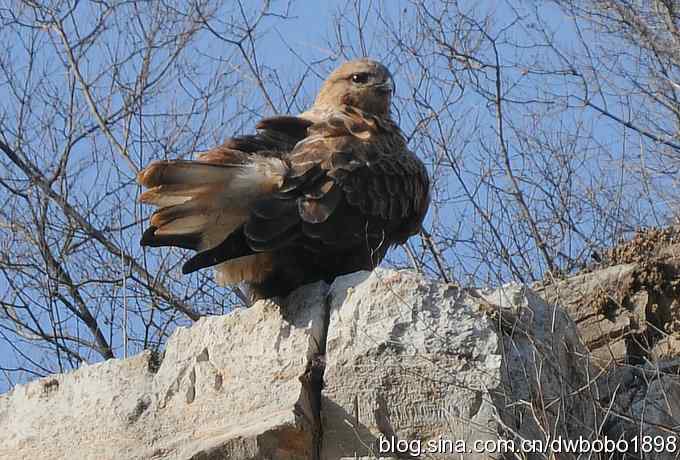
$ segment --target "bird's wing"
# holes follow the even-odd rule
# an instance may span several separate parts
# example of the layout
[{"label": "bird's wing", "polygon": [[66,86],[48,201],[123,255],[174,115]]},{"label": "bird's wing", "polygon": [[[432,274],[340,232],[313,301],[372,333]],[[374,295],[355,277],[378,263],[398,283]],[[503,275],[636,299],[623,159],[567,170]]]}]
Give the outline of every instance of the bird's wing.
[{"label": "bird's wing", "polygon": [[402,242],[412,234],[418,231],[429,201],[429,181],[424,165],[408,150],[396,125],[365,114],[348,106],[309,128],[309,136],[299,143],[287,158],[289,170],[280,189],[255,201],[251,206],[250,217],[243,229],[250,246],[257,251],[271,251],[295,243],[320,250],[353,246],[367,238],[367,234],[386,231],[390,234],[374,235],[388,239],[387,245]]},{"label": "bird's wing", "polygon": [[298,142],[307,136],[307,128],[311,126],[312,122],[303,118],[292,116],[275,116],[260,120],[256,126],[257,134],[237,136],[229,139],[219,146],[199,155],[196,160],[220,163],[230,163],[246,161],[249,154],[257,154],[263,156],[281,157],[291,151]]},{"label": "bird's wing", "polygon": [[263,119],[257,126],[258,134],[229,139],[225,143],[198,156],[196,160],[171,160],[154,162],[138,174],[138,182],[149,189],[140,196],[140,201],[160,207],[151,217],[150,224],[142,238],[141,244],[151,246],[174,246],[201,251],[214,247],[247,219],[248,207],[253,200],[278,188],[289,167],[278,157],[291,150],[296,143],[307,135],[307,127],[312,123],[299,117],[282,116]]}]

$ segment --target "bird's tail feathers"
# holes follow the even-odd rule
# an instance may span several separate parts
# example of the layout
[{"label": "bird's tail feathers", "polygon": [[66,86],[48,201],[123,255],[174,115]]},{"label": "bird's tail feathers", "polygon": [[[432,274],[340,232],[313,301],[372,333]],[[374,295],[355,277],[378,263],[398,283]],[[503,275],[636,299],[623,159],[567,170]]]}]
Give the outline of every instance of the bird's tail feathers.
[{"label": "bird's tail feathers", "polygon": [[154,162],[138,174],[137,179],[140,184],[148,189],[139,198],[140,202],[158,206],[158,210],[152,214],[149,227],[142,237],[141,245],[150,246],[173,246],[203,251],[216,247],[247,219],[249,206],[253,200],[276,190],[280,187],[287,172],[287,166],[279,159],[252,155],[246,162],[235,164],[213,163],[202,161],[171,160]]}]

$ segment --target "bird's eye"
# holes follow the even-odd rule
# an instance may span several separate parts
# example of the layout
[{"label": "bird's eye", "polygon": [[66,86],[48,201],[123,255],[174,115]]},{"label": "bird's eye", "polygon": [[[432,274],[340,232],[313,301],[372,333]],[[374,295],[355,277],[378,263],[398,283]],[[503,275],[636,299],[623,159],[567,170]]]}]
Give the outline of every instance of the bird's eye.
[{"label": "bird's eye", "polygon": [[369,74],[367,73],[357,73],[351,75],[351,79],[353,83],[362,84],[366,83],[369,79]]}]

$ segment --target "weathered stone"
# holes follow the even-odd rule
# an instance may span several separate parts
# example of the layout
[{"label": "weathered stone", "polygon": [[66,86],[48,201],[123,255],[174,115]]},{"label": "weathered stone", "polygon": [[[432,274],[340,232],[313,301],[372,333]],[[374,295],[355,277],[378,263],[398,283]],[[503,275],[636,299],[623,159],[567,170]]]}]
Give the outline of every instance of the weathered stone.
[{"label": "weathered stone", "polygon": [[[603,390],[603,398],[607,403],[605,414],[604,433],[610,439],[627,441],[630,449],[629,458],[643,458],[667,460],[677,459],[680,455],[680,360],[676,359],[668,362],[657,362],[642,366],[628,366],[615,368],[602,380],[609,385],[599,384]],[[633,451],[634,446],[639,448],[637,452]]]},{"label": "weathered stone", "polygon": [[304,287],[291,295],[285,319],[277,306],[269,302],[260,302],[251,308],[234,312],[228,316],[203,318],[190,328],[178,328],[168,342],[162,363],[154,375],[151,356],[149,352],[127,360],[112,360],[83,368],[71,373],[48,377],[16,388],[0,398],[0,458],[128,459],[307,459],[312,458],[318,421],[300,380],[313,356],[319,351],[324,323],[324,299],[326,287],[321,283]]},{"label": "weathered stone", "polygon": [[[0,458],[139,459],[285,459],[397,458],[405,456],[380,450],[398,441],[410,447],[458,449],[464,444],[469,452],[477,442],[513,441],[517,451],[524,440],[630,437],[636,434],[653,435],[677,428],[680,396],[678,374],[680,366],[661,344],[672,341],[672,334],[657,342],[659,355],[648,365],[614,367],[609,373],[591,371],[588,352],[580,342],[575,325],[556,302],[546,303],[529,289],[510,285],[494,291],[461,290],[456,286],[429,281],[413,272],[380,270],[339,277],[330,288],[320,283],[302,288],[285,300],[283,310],[268,301],[223,317],[204,318],[191,328],[180,328],[174,333],[161,360],[148,353],[126,360],[114,360],[18,386],[0,399]],[[627,291],[627,305],[645,304],[645,314],[654,311],[652,300],[659,296],[645,285],[645,289]],[[462,454],[465,459],[518,458],[492,451]],[[422,458],[461,458],[451,452],[427,452]],[[627,276],[626,266],[601,276]],[[541,454],[522,453],[519,458],[546,458]],[[571,459],[579,456],[561,453],[554,458]]]},{"label": "weathered stone", "polygon": [[673,335],[668,335],[657,342],[653,348],[650,355],[653,362],[660,362],[674,359],[680,357],[680,333],[676,331]]},{"label": "weathered stone", "polygon": [[[555,439],[578,439],[593,440],[599,436],[598,407],[594,397],[596,388],[588,352],[580,340],[574,321],[559,307],[547,304],[534,291],[515,285],[510,285],[484,295],[484,299],[494,306],[502,332],[503,361],[501,371],[503,385],[492,392],[496,408],[500,416],[499,431],[519,444],[524,440],[540,441],[545,445]],[[533,459],[546,458],[543,453],[524,452],[525,458]],[[582,458],[562,451],[555,459]]]},{"label": "weathered stone", "polygon": [[550,303],[563,307],[575,321],[580,335],[593,357],[593,362],[605,371],[622,364],[638,364],[651,360],[680,357],[680,348],[672,337],[680,337],[680,247],[677,242],[680,235],[679,229],[672,227],[667,229],[651,229],[639,232],[633,239],[609,250],[604,258],[608,265],[536,288],[537,292]]},{"label": "weathered stone", "polygon": [[610,267],[594,272],[574,276],[536,290],[550,305],[558,305],[566,311],[575,322],[582,340],[593,355],[593,362],[603,368],[625,361],[628,354],[627,340],[631,335],[644,333],[646,326],[646,306],[647,296],[643,293],[630,299],[621,293],[622,288],[630,284],[637,270],[637,264],[627,264]]},{"label": "weathered stone", "polygon": [[[429,448],[428,442],[433,441],[435,450],[456,448],[464,443],[471,450],[474,442],[495,441],[502,437],[514,439],[545,439],[545,433],[590,437],[596,427],[589,390],[587,358],[584,347],[580,345],[573,322],[559,309],[551,308],[529,291],[512,287],[484,295],[461,291],[454,286],[429,282],[412,273],[377,270],[370,275],[360,273],[336,280],[330,291],[331,312],[326,352],[327,363],[322,401],[323,459],[385,456],[390,439],[404,443],[421,442],[420,448]],[[464,455],[466,459],[499,458],[502,454],[486,451]],[[427,458],[453,458],[449,452],[428,452]]]},{"label": "weathered stone", "polygon": [[[608,250],[603,262],[608,266],[556,282],[538,290],[552,304],[562,305],[574,318],[581,336],[592,353],[593,361],[600,368],[595,376],[597,401],[595,407],[601,426],[601,437],[616,441],[628,441],[631,450],[626,458],[678,458],[680,451],[680,327],[680,249],[678,228],[644,230],[637,233],[633,239]],[[657,442],[657,451],[633,452],[632,447],[646,439]],[[621,453],[613,458],[624,458]]]}]

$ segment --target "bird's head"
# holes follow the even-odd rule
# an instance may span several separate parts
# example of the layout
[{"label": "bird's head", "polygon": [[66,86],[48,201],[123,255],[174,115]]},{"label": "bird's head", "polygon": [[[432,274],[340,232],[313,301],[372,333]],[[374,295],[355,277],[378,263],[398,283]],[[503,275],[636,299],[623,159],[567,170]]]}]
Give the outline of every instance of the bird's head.
[{"label": "bird's head", "polygon": [[368,59],[347,61],[330,74],[323,84],[314,104],[315,108],[337,107],[342,104],[351,106],[372,114],[385,117],[389,115],[391,98],[394,88],[393,78],[388,69],[379,62]]}]

